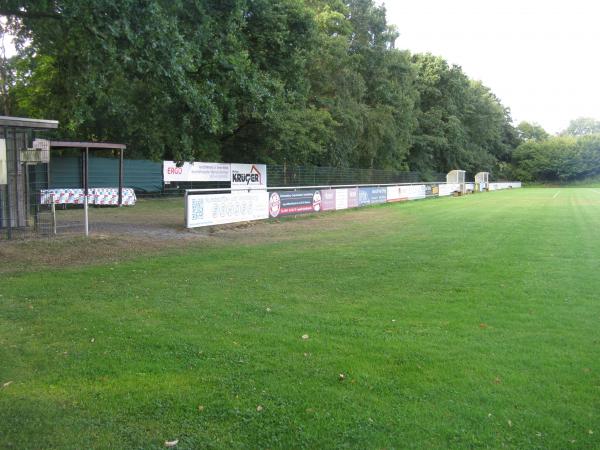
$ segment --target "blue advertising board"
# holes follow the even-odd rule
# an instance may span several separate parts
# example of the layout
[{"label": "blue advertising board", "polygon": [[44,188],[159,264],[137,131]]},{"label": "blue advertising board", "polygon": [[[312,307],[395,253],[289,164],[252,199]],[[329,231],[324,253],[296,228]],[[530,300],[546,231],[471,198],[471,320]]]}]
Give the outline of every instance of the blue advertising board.
[{"label": "blue advertising board", "polygon": [[387,199],[387,187],[368,187],[364,188],[360,187],[359,190],[359,206],[364,206],[372,204],[386,203]]}]

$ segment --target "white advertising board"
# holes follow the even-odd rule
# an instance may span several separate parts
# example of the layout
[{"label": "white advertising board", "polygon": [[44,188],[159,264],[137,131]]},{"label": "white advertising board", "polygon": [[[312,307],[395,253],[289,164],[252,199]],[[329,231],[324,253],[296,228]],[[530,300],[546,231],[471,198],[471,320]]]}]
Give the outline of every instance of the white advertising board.
[{"label": "white advertising board", "polygon": [[507,189],[512,188],[519,188],[523,187],[521,182],[498,182],[496,183],[489,183],[489,189],[490,191]]},{"label": "white advertising board", "polygon": [[259,190],[247,192],[240,192],[233,194],[187,195],[186,214],[186,227],[190,228],[224,224],[257,220],[268,219],[269,195],[267,191]]},{"label": "white advertising board", "polygon": [[452,195],[453,191],[454,192],[460,191],[460,184],[456,183],[447,183],[445,184],[440,184],[439,187],[439,196],[447,196]]},{"label": "white advertising board", "polygon": [[250,189],[267,189],[267,167],[263,164],[241,164],[231,163],[231,190]]},{"label": "white advertising board", "polygon": [[5,139],[0,139],[0,185],[3,185],[7,184],[7,160],[6,147],[6,143]]},{"label": "white advertising board", "polygon": [[426,197],[426,185],[403,185],[401,186],[391,186],[387,188],[387,201],[390,202],[410,200],[423,199]]},{"label": "white advertising board", "polygon": [[399,186],[388,186],[387,189],[387,202],[393,202],[398,201],[401,199]]},{"label": "white advertising board", "polygon": [[339,188],[341,189],[336,189],[335,200],[336,200],[335,207],[336,210],[340,210],[347,209],[348,207],[348,189]]},{"label": "white advertising board", "polygon": [[179,168],[175,161],[163,161],[163,178],[165,183],[178,182],[207,182],[222,181],[227,182],[230,178],[230,164],[226,163],[188,162],[183,163]]},{"label": "white advertising board", "polygon": [[401,193],[406,195],[409,200],[423,199],[426,198],[426,185],[413,185],[409,186],[401,186]]}]

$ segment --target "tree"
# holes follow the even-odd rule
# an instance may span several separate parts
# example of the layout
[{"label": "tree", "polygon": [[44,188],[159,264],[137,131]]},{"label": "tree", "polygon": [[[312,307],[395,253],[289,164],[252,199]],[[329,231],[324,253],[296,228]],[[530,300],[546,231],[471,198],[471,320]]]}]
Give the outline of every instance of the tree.
[{"label": "tree", "polygon": [[500,102],[487,87],[468,78],[458,66],[449,66],[444,59],[429,54],[421,55],[413,55],[413,62],[417,71],[416,85],[419,95],[417,118],[417,125],[409,158],[411,168],[444,172],[458,168],[473,172],[481,170],[492,171],[499,161],[509,161],[511,152],[517,140],[511,124],[510,112]]},{"label": "tree", "polygon": [[0,107],[4,115],[11,115],[14,108],[14,93],[11,91],[15,83],[15,75],[14,58],[8,58],[6,54],[5,42],[4,38],[6,34],[5,25],[0,21],[0,99],[1,103]]},{"label": "tree", "polygon": [[525,181],[568,181],[600,174],[600,135],[586,135],[580,137],[566,136],[551,137],[542,141],[529,140],[520,145],[514,153],[515,172],[519,178]]},{"label": "tree", "polygon": [[581,136],[600,133],[600,121],[592,118],[586,117],[581,117],[571,121],[568,127],[561,134],[565,135],[574,136]]},{"label": "tree", "polygon": [[24,115],[59,119],[61,137],[127,142],[129,155],[158,159],[192,160],[196,159],[445,171],[455,167],[490,170],[497,162],[507,161],[518,140],[510,123],[510,114],[487,87],[472,81],[459,68],[431,55],[415,55],[394,48],[399,32],[387,23],[385,8],[373,0],[144,0],[4,0],[0,9],[17,38],[19,55],[10,65],[9,97],[15,109]]},{"label": "tree", "polygon": [[546,139],[550,136],[539,124],[523,121],[518,124],[517,128],[517,132],[519,136],[523,141],[527,141],[531,140],[538,141]]}]

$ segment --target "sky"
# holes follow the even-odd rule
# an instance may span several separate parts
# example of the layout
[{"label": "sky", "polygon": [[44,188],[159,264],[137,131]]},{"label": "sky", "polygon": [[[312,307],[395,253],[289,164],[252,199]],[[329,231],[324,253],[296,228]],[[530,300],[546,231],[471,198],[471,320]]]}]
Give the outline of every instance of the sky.
[{"label": "sky", "polygon": [[600,119],[600,27],[597,22],[600,17],[600,2],[593,0],[450,0],[385,0],[388,22],[397,26],[400,36],[396,44],[397,48],[409,50],[414,53],[430,53],[441,56],[453,64],[459,65],[470,78],[480,80],[494,92],[511,111],[515,125],[524,120],[541,124],[548,132],[555,133],[566,128],[571,120],[582,116]]}]

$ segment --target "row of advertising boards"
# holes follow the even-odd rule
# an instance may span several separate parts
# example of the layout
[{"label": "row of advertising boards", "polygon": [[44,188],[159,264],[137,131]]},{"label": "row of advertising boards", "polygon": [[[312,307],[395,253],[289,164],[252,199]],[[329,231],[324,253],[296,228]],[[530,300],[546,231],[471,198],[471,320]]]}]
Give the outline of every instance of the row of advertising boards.
[{"label": "row of advertising boards", "polygon": [[214,163],[202,162],[187,162],[180,164],[173,161],[163,161],[163,180],[165,184],[188,182],[231,182],[231,190],[250,189],[267,189],[267,167],[263,164]]},{"label": "row of advertising boards", "polygon": [[[234,191],[229,194],[220,194],[198,195],[190,194],[186,196],[186,227],[190,228],[282,217],[301,214],[340,210],[384,203],[414,200],[437,196],[447,196],[461,191],[461,184],[423,184],[370,187],[315,189],[277,190],[268,191],[264,190]],[[521,183],[490,183],[489,190],[496,190],[521,187]]]}]

